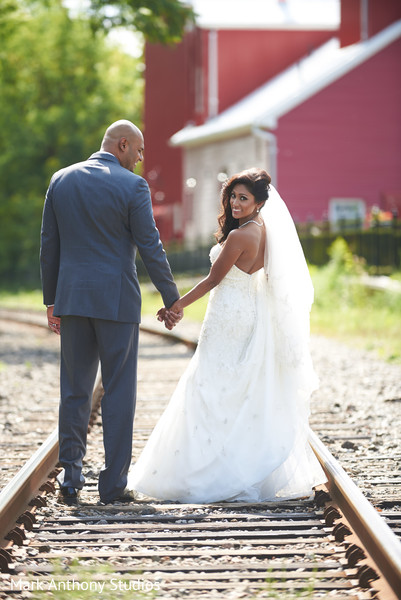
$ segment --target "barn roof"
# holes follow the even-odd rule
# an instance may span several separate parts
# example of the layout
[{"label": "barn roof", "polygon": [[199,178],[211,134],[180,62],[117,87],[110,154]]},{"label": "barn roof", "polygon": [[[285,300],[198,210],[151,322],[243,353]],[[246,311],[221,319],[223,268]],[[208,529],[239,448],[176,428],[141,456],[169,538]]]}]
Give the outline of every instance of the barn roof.
[{"label": "barn roof", "polygon": [[187,146],[201,144],[224,138],[246,134],[254,128],[275,129],[279,118],[293,109],[364,62],[401,37],[401,19],[366,41],[340,48],[338,38],[333,38],[307,57],[293,65],[220,114],[199,126],[189,125],[179,131],[171,137],[170,143],[175,146]]},{"label": "barn roof", "polygon": [[288,29],[337,29],[340,21],[340,0],[246,0],[246,7],[243,0],[190,0],[197,15],[196,22],[198,27],[208,29]]}]

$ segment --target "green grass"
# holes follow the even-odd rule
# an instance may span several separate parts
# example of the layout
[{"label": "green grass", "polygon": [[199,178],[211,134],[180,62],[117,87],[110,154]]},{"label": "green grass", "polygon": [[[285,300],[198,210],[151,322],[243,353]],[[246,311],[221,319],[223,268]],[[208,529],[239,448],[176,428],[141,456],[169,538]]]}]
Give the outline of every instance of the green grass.
[{"label": "green grass", "polygon": [[36,310],[39,311],[44,309],[42,292],[39,290],[31,290],[27,291],[22,289],[21,290],[12,292],[5,290],[0,290],[0,307],[10,309]]},{"label": "green grass", "polygon": [[[163,305],[160,295],[156,290],[154,291],[148,289],[148,286],[142,287],[142,313],[148,315],[156,315],[157,312]],[[206,310],[209,294],[200,299],[196,302],[184,309],[184,313],[185,319],[199,322],[203,321]],[[181,295],[185,294],[192,287],[188,285],[188,281],[186,278],[184,285],[180,285],[180,280],[176,280],[179,291]]]},{"label": "green grass", "polygon": [[144,578],[124,578],[114,569],[113,565],[80,563],[77,559],[69,562],[67,558],[53,561],[53,570],[46,580],[42,580],[37,584],[38,579],[32,574],[28,580],[22,579],[18,586],[18,576],[14,578],[17,583],[12,589],[21,589],[29,592],[29,597],[33,600],[43,600],[48,597],[59,600],[152,600],[157,596],[160,585],[157,581],[153,582]]},{"label": "green grass", "polygon": [[[287,583],[285,576],[278,579],[274,576],[274,570],[269,568],[265,586],[261,587],[259,591],[253,596],[253,600],[261,600],[265,598],[269,600],[294,600],[299,599],[308,600],[312,600],[315,589],[315,571],[312,571],[309,580],[305,580],[303,587],[297,590],[290,590],[280,589],[280,582],[283,584]],[[320,599],[323,600],[328,597],[326,595]],[[276,569],[281,569],[278,565]]]},{"label": "green grass", "polygon": [[[12,292],[5,290],[0,291],[0,308],[7,309],[46,311],[43,303],[42,292],[39,290],[27,291],[21,290]],[[163,306],[163,302],[159,293],[149,285],[142,285],[142,313],[145,315],[156,315],[157,311]],[[199,322],[203,320],[208,300],[208,294],[204,297],[185,309],[185,318]],[[177,283],[180,293],[183,294],[191,288],[188,285],[188,279],[183,280],[183,285],[180,284],[180,280],[178,278]]]},{"label": "green grass", "polygon": [[[10,589],[28,592],[31,600],[41,600],[45,598],[52,598],[59,600],[153,600],[164,596],[162,582],[152,581],[140,576],[141,572],[137,571],[137,578],[133,572],[131,578],[124,577],[115,570],[112,564],[86,562],[75,559],[71,561],[67,558],[52,560],[52,570],[46,578],[39,580],[33,575],[20,579],[15,575],[13,584],[9,583]],[[312,572],[309,580],[305,580],[304,584],[299,590],[288,590],[280,589],[279,583],[286,583],[285,577],[275,578],[273,569],[269,569],[264,583],[251,597],[255,600],[261,600],[265,598],[272,600],[312,600],[315,588],[315,571]],[[329,596],[323,595],[322,600]]]},{"label": "green grass", "polygon": [[[25,579],[15,578],[13,589],[29,591],[32,600],[41,600],[49,597],[58,600],[128,600],[153,600],[163,596],[163,584],[157,581],[153,582],[144,578],[125,578],[113,569],[113,565],[98,564],[86,564],[75,559],[70,562],[66,559],[52,561],[53,567],[52,573],[38,585],[37,580],[33,575]],[[280,582],[285,583],[285,578],[278,579],[274,577],[274,571],[269,569],[265,583],[251,596],[255,600],[260,600],[264,598],[280,600],[312,599],[315,588],[315,581],[314,572],[301,588],[296,591],[284,590],[277,586]]]},{"label": "green grass", "polygon": [[[352,256],[343,239],[338,239],[332,246],[330,263],[322,268],[310,267],[315,290],[315,300],[311,314],[311,333],[332,337],[356,347],[375,352],[379,357],[392,362],[401,363],[401,294],[394,292],[369,289],[355,282],[358,276],[366,272],[365,267],[358,258]],[[394,273],[394,279],[398,279],[401,273]]]},{"label": "green grass", "polygon": [[379,357],[392,362],[401,363],[401,312],[394,313],[388,306],[371,308],[367,305],[360,307],[340,306],[335,310],[314,306],[311,315],[311,329],[312,333],[334,338],[348,344],[365,350],[374,351]]}]

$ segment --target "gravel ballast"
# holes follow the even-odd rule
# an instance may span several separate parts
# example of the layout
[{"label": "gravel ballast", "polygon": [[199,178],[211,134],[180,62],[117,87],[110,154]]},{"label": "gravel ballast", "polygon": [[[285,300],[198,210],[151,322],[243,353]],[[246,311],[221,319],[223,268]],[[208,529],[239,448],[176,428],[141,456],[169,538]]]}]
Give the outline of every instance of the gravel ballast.
[{"label": "gravel ballast", "polygon": [[[312,396],[311,426],[324,431],[324,441],[330,442],[331,451],[340,457],[344,454],[379,453],[395,459],[400,458],[401,418],[401,365],[386,363],[371,353],[352,348],[331,339],[313,336],[311,340],[311,347],[314,364],[320,379],[320,388]],[[33,428],[37,434],[37,444],[41,443],[53,429],[57,422],[59,387],[59,337],[47,330],[0,319],[0,409],[2,417],[0,443],[5,444],[14,437],[26,431],[31,419],[34,423]],[[336,439],[336,426],[324,426],[332,418],[339,428],[347,425],[351,436],[357,432],[357,440]],[[184,320],[176,329],[177,333],[195,337],[199,327]],[[144,319],[145,323],[154,323],[155,320]]]}]

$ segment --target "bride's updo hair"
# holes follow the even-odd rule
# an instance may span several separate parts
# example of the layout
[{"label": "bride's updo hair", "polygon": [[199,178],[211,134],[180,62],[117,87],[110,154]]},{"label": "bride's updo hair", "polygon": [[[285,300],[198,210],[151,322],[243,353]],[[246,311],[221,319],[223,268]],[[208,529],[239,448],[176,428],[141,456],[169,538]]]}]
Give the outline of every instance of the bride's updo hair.
[{"label": "bride's updo hair", "polygon": [[239,227],[239,220],[234,218],[232,214],[230,202],[231,194],[234,187],[238,184],[243,184],[254,197],[260,209],[268,198],[269,193],[271,178],[265,170],[257,168],[252,168],[234,175],[223,184],[221,192],[221,211],[218,217],[219,229],[215,235],[217,242],[221,243],[225,241],[230,231]]}]

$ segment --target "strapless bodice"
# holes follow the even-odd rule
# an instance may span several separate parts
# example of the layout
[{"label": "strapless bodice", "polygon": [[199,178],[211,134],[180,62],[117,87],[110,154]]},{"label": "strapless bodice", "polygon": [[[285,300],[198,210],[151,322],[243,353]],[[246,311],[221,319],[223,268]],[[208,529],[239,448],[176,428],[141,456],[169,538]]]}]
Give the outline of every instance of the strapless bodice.
[{"label": "strapless bodice", "polygon": [[[251,274],[249,274],[244,271],[240,269],[235,265],[233,265],[224,278],[230,281],[235,280],[254,279],[257,274],[261,271],[261,269]],[[209,254],[211,263],[213,264],[219,255],[223,247],[219,244],[215,244],[211,249]]]}]

